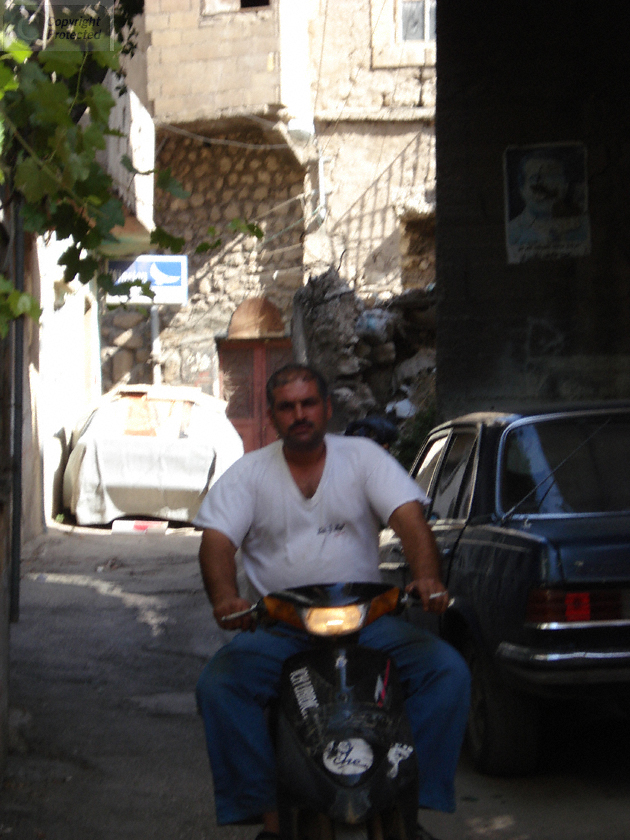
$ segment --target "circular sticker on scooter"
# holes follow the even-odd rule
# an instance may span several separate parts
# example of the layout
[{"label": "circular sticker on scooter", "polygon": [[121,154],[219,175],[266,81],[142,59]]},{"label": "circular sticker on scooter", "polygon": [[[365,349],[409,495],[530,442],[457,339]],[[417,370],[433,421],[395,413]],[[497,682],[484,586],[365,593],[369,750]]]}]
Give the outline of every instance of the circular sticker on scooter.
[{"label": "circular sticker on scooter", "polygon": [[363,773],[372,766],[374,759],[373,752],[370,746],[363,738],[352,738],[343,740],[334,740],[328,743],[323,752],[323,764],[329,772],[339,775],[355,775]]}]

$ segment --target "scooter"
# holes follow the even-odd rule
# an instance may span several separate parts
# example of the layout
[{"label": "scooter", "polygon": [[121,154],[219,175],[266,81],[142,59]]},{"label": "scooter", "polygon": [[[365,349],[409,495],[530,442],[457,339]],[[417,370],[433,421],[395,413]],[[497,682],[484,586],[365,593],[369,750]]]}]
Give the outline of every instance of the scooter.
[{"label": "scooter", "polygon": [[264,624],[280,621],[306,631],[313,638],[313,647],[288,659],[284,664],[277,707],[272,710],[271,722],[276,752],[280,830],[282,840],[413,840],[416,832],[418,773],[411,729],[404,706],[404,698],[393,661],[384,653],[358,645],[358,631],[384,614],[401,612],[412,597],[383,583],[348,583],[300,587],[272,593],[261,600],[249,610],[229,618],[247,614]]}]

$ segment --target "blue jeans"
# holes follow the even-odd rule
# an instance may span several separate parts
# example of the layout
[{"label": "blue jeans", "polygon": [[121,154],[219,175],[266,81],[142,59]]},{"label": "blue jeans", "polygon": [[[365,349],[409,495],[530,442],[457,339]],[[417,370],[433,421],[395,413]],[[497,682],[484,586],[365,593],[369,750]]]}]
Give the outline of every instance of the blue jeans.
[{"label": "blue jeans", "polygon": [[[201,674],[197,687],[197,700],[204,722],[215,791],[215,802],[218,825],[257,821],[262,813],[276,810],[276,794],[274,753],[265,715],[266,706],[277,696],[282,665],[288,657],[311,646],[306,634],[280,624],[271,628],[239,633],[217,652]],[[393,616],[384,616],[361,631],[360,643],[387,652],[396,664],[406,698],[407,711],[412,725],[420,772],[419,807],[451,812],[455,810],[454,776],[465,729],[469,704],[470,676],[466,664],[454,648],[432,634]]]}]

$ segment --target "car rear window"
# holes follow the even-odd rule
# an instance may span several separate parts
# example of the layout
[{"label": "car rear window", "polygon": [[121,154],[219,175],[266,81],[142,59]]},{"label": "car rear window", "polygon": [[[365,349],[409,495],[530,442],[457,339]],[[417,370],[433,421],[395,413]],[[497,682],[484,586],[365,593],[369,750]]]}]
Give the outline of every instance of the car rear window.
[{"label": "car rear window", "polygon": [[630,511],[630,483],[627,478],[630,455],[630,415],[626,414],[551,418],[521,425],[508,432],[504,443],[500,492],[501,504],[504,511],[516,514],[555,514]]}]

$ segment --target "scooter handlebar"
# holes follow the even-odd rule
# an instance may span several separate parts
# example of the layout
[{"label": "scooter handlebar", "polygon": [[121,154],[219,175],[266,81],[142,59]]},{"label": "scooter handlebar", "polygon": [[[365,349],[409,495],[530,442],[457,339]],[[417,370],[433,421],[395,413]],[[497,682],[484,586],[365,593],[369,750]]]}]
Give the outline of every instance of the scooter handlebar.
[{"label": "scooter handlebar", "polygon": [[221,617],[221,623],[227,622],[250,616],[256,617],[256,615],[259,611],[259,604],[255,604],[248,609],[229,614]]},{"label": "scooter handlebar", "polygon": [[[422,603],[422,597],[415,589],[410,591],[401,593],[400,602],[401,607],[405,608]],[[442,591],[436,592],[429,595],[429,601],[442,597],[448,593],[444,590]]]}]

